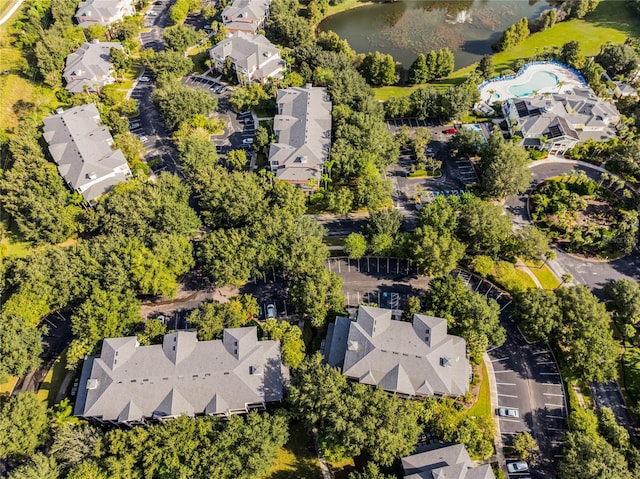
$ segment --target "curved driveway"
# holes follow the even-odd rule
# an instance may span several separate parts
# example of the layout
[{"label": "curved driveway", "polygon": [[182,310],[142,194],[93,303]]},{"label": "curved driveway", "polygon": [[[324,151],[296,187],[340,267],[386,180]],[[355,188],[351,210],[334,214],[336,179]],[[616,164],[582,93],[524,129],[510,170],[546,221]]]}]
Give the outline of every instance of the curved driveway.
[{"label": "curved driveway", "polygon": [[[559,249],[555,248],[557,256],[555,260],[549,261],[549,265],[559,277],[566,272],[570,273],[573,277],[575,282],[586,285],[598,296],[602,297],[604,285],[611,280],[626,279],[638,281],[640,277],[640,256],[637,250],[627,256],[614,261],[606,262],[586,259],[568,254]],[[598,181],[600,177],[606,170],[591,164],[560,158],[553,158],[535,162],[530,166],[533,176],[532,186],[551,177],[569,173],[573,170],[584,171],[589,177]],[[617,382],[613,381],[608,383],[595,383],[591,385],[597,405],[609,407],[613,410],[618,422],[633,432],[634,426]],[[530,218],[527,206],[527,199],[532,189],[530,187],[523,195],[509,197],[505,203],[505,209],[513,215],[513,219],[515,227],[530,225]]]},{"label": "curved driveway", "polygon": [[[570,273],[576,282],[587,285],[596,295],[601,296],[603,286],[610,280],[615,280],[625,278],[636,280],[640,279],[640,255],[635,251],[630,255],[612,262],[591,261],[568,254],[556,248],[557,258],[549,263],[554,272],[559,276],[566,272]],[[557,158],[553,158],[535,162],[530,166],[533,176],[532,186],[551,177],[567,174],[574,170],[584,171],[589,177],[598,181],[604,169],[587,163]],[[521,195],[509,197],[505,204],[505,209],[513,215],[513,221],[516,227],[530,224],[530,218],[527,208],[527,198],[531,192],[531,188]]]}]

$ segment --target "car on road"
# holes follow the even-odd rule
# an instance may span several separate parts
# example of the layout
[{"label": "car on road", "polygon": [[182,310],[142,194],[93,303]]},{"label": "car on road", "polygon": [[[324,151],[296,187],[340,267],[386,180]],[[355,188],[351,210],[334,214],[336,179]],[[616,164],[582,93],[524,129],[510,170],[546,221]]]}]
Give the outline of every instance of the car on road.
[{"label": "car on road", "polygon": [[455,134],[457,133],[457,129],[455,128],[448,128],[443,131],[444,134]]},{"label": "car on road", "polygon": [[139,81],[142,82],[148,82],[150,81],[150,77],[146,76],[143,76],[139,78]]},{"label": "car on road", "polygon": [[150,16],[156,16],[159,14],[156,12],[151,10],[147,12],[147,15]]},{"label": "car on road", "polygon": [[244,138],[242,141],[243,144],[248,145],[252,145],[254,140],[253,138]]},{"label": "car on road", "polygon": [[275,306],[272,304],[268,304],[267,307],[266,312],[267,310],[266,317],[267,319],[274,318],[276,317],[276,313]]},{"label": "car on road", "polygon": [[529,467],[527,463],[523,461],[518,461],[516,462],[509,463],[508,462],[507,467],[508,472],[512,473],[516,473],[528,471]]},{"label": "car on road", "polygon": [[519,418],[519,412],[517,409],[507,408],[499,408],[498,411],[498,415],[502,417],[506,417]]}]

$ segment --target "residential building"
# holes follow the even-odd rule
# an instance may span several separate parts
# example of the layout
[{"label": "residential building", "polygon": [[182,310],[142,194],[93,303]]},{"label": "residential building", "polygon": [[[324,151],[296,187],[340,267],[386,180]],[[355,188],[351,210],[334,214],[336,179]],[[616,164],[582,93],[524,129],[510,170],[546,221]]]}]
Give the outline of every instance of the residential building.
[{"label": "residential building", "polygon": [[223,23],[230,33],[241,32],[254,34],[264,27],[264,24],[268,16],[271,2],[271,0],[234,0],[229,6],[225,7],[221,13]]},{"label": "residential building", "polygon": [[97,91],[105,85],[114,83],[115,79],[112,64],[110,60],[111,52],[112,47],[122,50],[122,45],[118,42],[102,42],[94,41],[84,43],[74,52],[67,56],[65,68],[63,72],[63,77],[66,83],[65,89],[72,93],[93,92]]},{"label": "residential building", "polygon": [[581,142],[589,140],[606,141],[616,136],[616,126],[620,120],[620,116],[614,105],[598,98],[590,88],[576,88],[569,93],[537,95],[527,98],[515,98],[506,100],[503,104],[503,111],[512,136],[522,138],[522,143],[525,147],[546,150],[551,154],[562,155],[569,149]]},{"label": "residential building", "polygon": [[471,367],[466,354],[466,343],[463,338],[447,334],[447,323],[445,319],[419,314],[415,314],[411,323],[392,319],[392,310],[360,305],[355,321],[339,316],[334,324],[330,324],[325,342],[324,355],[326,362],[333,367],[341,367],[343,374],[362,383],[378,387],[390,392],[408,397],[421,396],[459,396],[467,393],[471,372]]},{"label": "residential building", "polygon": [[289,182],[304,189],[313,189],[320,185],[323,173],[323,165],[329,157],[331,145],[332,107],[326,88],[313,87],[309,84],[304,87],[295,87],[279,90],[277,94],[277,113],[274,119],[273,127],[277,141],[270,145],[269,156],[270,167],[278,179]]},{"label": "residential building", "polygon": [[404,473],[404,479],[495,479],[491,466],[487,464],[476,466],[472,462],[464,445],[460,444],[456,444],[408,456],[401,459]]},{"label": "residential building", "polygon": [[131,16],[135,15],[135,0],[85,0],[80,3],[76,12],[75,17],[78,23],[81,27],[86,28],[93,24],[108,25],[117,21],[121,20],[126,16]]},{"label": "residential building", "polygon": [[242,32],[236,32],[220,42],[210,50],[210,57],[218,71],[222,72],[226,58],[230,58],[233,63],[239,83],[248,83],[253,82],[264,83],[270,78],[282,78],[282,73],[285,69],[285,63],[282,59],[278,48],[262,35],[254,35]]},{"label": "residential building", "polygon": [[638,91],[630,84],[625,82],[619,81],[612,81],[613,89],[612,94],[617,97],[628,97],[626,96],[634,97],[638,97]]},{"label": "residential building", "polygon": [[110,190],[114,185],[129,178],[131,174],[127,161],[121,150],[112,148],[113,139],[107,127],[101,124],[100,116],[95,104],[76,106],[65,111],[59,110],[57,114],[44,119],[44,138],[47,142],[49,151],[58,168],[60,174],[72,189],[82,194],[85,200],[90,203]]},{"label": "residential building", "polygon": [[281,401],[289,376],[288,368],[281,361],[280,342],[271,340],[258,341],[256,327],[224,329],[222,340],[198,341],[196,331],[180,331],[164,335],[162,344],[141,347],[135,337],[104,339],[100,355],[86,358],[82,369],[74,415],[104,422],[135,424],[153,420],[162,420],[183,415],[202,415],[227,416],[237,413],[245,413],[254,408],[264,408],[267,402]]}]

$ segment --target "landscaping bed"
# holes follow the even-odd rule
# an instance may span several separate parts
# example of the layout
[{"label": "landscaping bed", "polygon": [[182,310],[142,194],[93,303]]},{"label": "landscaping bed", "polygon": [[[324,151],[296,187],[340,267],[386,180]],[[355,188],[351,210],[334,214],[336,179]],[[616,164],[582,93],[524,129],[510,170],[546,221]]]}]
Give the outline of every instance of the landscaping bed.
[{"label": "landscaping bed", "polygon": [[537,226],[548,234],[551,239],[568,252],[609,259],[619,257],[631,252],[636,242],[638,215],[630,199],[624,199],[601,184],[589,178],[576,176],[564,176],[548,180],[537,187],[530,197],[530,211],[532,219]]}]

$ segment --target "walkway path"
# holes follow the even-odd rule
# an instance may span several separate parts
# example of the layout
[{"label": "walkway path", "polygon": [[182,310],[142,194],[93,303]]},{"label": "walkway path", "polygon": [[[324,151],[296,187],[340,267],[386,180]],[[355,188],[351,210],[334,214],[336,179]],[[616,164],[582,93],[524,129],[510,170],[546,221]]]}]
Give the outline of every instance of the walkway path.
[{"label": "walkway path", "polygon": [[312,430],[314,446],[317,454],[318,459],[322,473],[324,479],[332,479],[332,476],[330,470],[326,461],[322,455],[319,447],[318,434],[318,430],[314,427]]},{"label": "walkway path", "polygon": [[11,8],[0,20],[0,25],[1,25],[7,22],[20,7],[22,5],[23,1],[24,0],[17,0],[17,1]]},{"label": "walkway path", "polygon": [[500,430],[500,422],[496,416],[496,412],[499,406],[498,398],[498,394],[495,374],[492,361],[487,352],[484,352],[483,359],[487,372],[487,378],[489,381],[490,389],[491,415],[495,424],[497,429],[497,433],[494,438],[494,440],[496,451],[496,460],[506,474],[506,463],[503,450],[504,445],[503,444],[502,434]]}]

